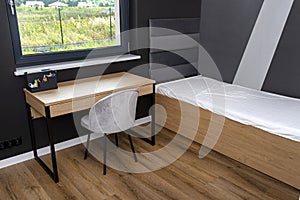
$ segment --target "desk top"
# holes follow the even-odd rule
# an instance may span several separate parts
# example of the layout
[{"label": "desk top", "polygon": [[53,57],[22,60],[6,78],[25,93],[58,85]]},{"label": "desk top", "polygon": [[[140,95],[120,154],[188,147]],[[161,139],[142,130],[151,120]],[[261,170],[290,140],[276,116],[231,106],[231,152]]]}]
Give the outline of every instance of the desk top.
[{"label": "desk top", "polygon": [[58,83],[58,88],[56,89],[32,93],[25,88],[24,91],[26,95],[31,97],[41,103],[45,106],[49,106],[62,103],[68,101],[78,98],[78,99],[96,95],[97,94],[107,94],[118,91],[133,88],[137,88],[142,86],[151,85],[155,83],[155,81],[147,78],[125,72],[120,72],[122,73],[117,73],[99,76],[81,79],[64,82]]}]

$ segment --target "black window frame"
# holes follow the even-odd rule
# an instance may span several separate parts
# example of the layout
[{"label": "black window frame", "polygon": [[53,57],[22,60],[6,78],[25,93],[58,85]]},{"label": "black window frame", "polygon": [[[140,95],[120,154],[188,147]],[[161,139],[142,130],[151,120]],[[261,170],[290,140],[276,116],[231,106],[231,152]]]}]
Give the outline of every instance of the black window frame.
[{"label": "black window frame", "polygon": [[[50,64],[63,62],[70,61],[83,60],[89,55],[90,58],[95,58],[127,54],[129,51],[129,37],[126,33],[129,29],[129,0],[119,0],[120,26],[120,40],[121,44],[116,46],[99,48],[65,51],[59,52],[55,52],[36,54],[22,55],[20,36],[18,25],[16,8],[17,7],[13,6],[14,12],[14,16],[12,13],[11,7],[8,3],[6,4],[10,28],[12,43],[14,52],[14,56],[16,68],[33,66],[46,64]],[[92,56],[89,54],[93,51]]]}]

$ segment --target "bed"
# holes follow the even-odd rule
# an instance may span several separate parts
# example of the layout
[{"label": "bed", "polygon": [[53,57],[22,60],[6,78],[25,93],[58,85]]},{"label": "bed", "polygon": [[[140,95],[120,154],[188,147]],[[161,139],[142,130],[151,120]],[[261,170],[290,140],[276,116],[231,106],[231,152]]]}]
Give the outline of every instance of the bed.
[{"label": "bed", "polygon": [[[165,113],[160,110],[156,110],[156,123],[199,143],[202,144],[206,141],[212,141],[216,140],[216,144],[208,143],[208,148],[212,148],[216,151],[294,187],[300,190],[300,120],[300,100],[261,91],[254,90],[235,85],[229,84],[199,75],[188,78],[163,83],[156,85],[156,104],[163,106],[167,114],[167,118],[165,122]],[[184,119],[192,122],[196,121],[193,114],[188,115],[196,110],[199,110],[199,126],[193,126],[180,131],[179,126],[183,112],[187,112]],[[214,127],[222,126],[220,134],[217,140],[214,134],[207,135],[209,126],[211,126],[211,132],[214,132]],[[222,116],[224,116],[224,127],[222,124]],[[216,117],[212,118],[213,114],[221,117]],[[191,133],[196,131],[196,135]]]},{"label": "bed", "polygon": [[[199,73],[195,66],[201,63],[199,48],[192,43],[186,42],[186,38],[178,36],[173,32],[150,29],[150,50],[149,54],[150,70],[150,77],[156,80],[156,104],[160,105],[165,109],[156,109],[156,123],[172,131],[201,144],[203,152],[199,152],[202,157],[212,149],[220,153],[255,169],[294,187],[300,190],[300,100],[261,91],[254,90],[222,82]],[[150,27],[160,27],[172,29],[187,35],[196,41],[200,41],[200,18],[195,18],[175,19],[151,19],[149,23]],[[187,45],[182,46],[182,40]],[[184,120],[186,125],[181,126]],[[182,56],[189,59],[182,59]],[[180,56],[173,55],[178,53]]]}]

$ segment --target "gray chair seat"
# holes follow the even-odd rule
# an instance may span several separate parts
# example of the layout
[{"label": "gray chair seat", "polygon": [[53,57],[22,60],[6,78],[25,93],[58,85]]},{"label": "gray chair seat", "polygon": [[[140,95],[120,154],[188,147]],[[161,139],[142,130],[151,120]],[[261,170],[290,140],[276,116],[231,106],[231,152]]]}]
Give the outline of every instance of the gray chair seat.
[{"label": "gray chair seat", "polygon": [[[89,115],[86,115],[82,117],[81,120],[81,126],[84,127],[84,128],[89,130]],[[103,134],[105,133],[96,133],[100,135],[100,137],[105,135]]]}]

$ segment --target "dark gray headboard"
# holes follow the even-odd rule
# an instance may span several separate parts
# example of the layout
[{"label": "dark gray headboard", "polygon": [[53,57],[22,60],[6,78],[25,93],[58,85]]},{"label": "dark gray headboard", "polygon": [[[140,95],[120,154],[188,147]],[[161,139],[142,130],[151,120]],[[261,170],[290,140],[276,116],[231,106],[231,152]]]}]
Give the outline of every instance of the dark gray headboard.
[{"label": "dark gray headboard", "polygon": [[197,70],[199,53],[198,52],[198,45],[200,37],[200,18],[175,18],[171,19],[150,19],[149,23],[150,29],[150,53],[149,57],[150,65],[150,77],[155,80],[159,83],[178,79],[191,76],[198,75],[198,68]]}]

